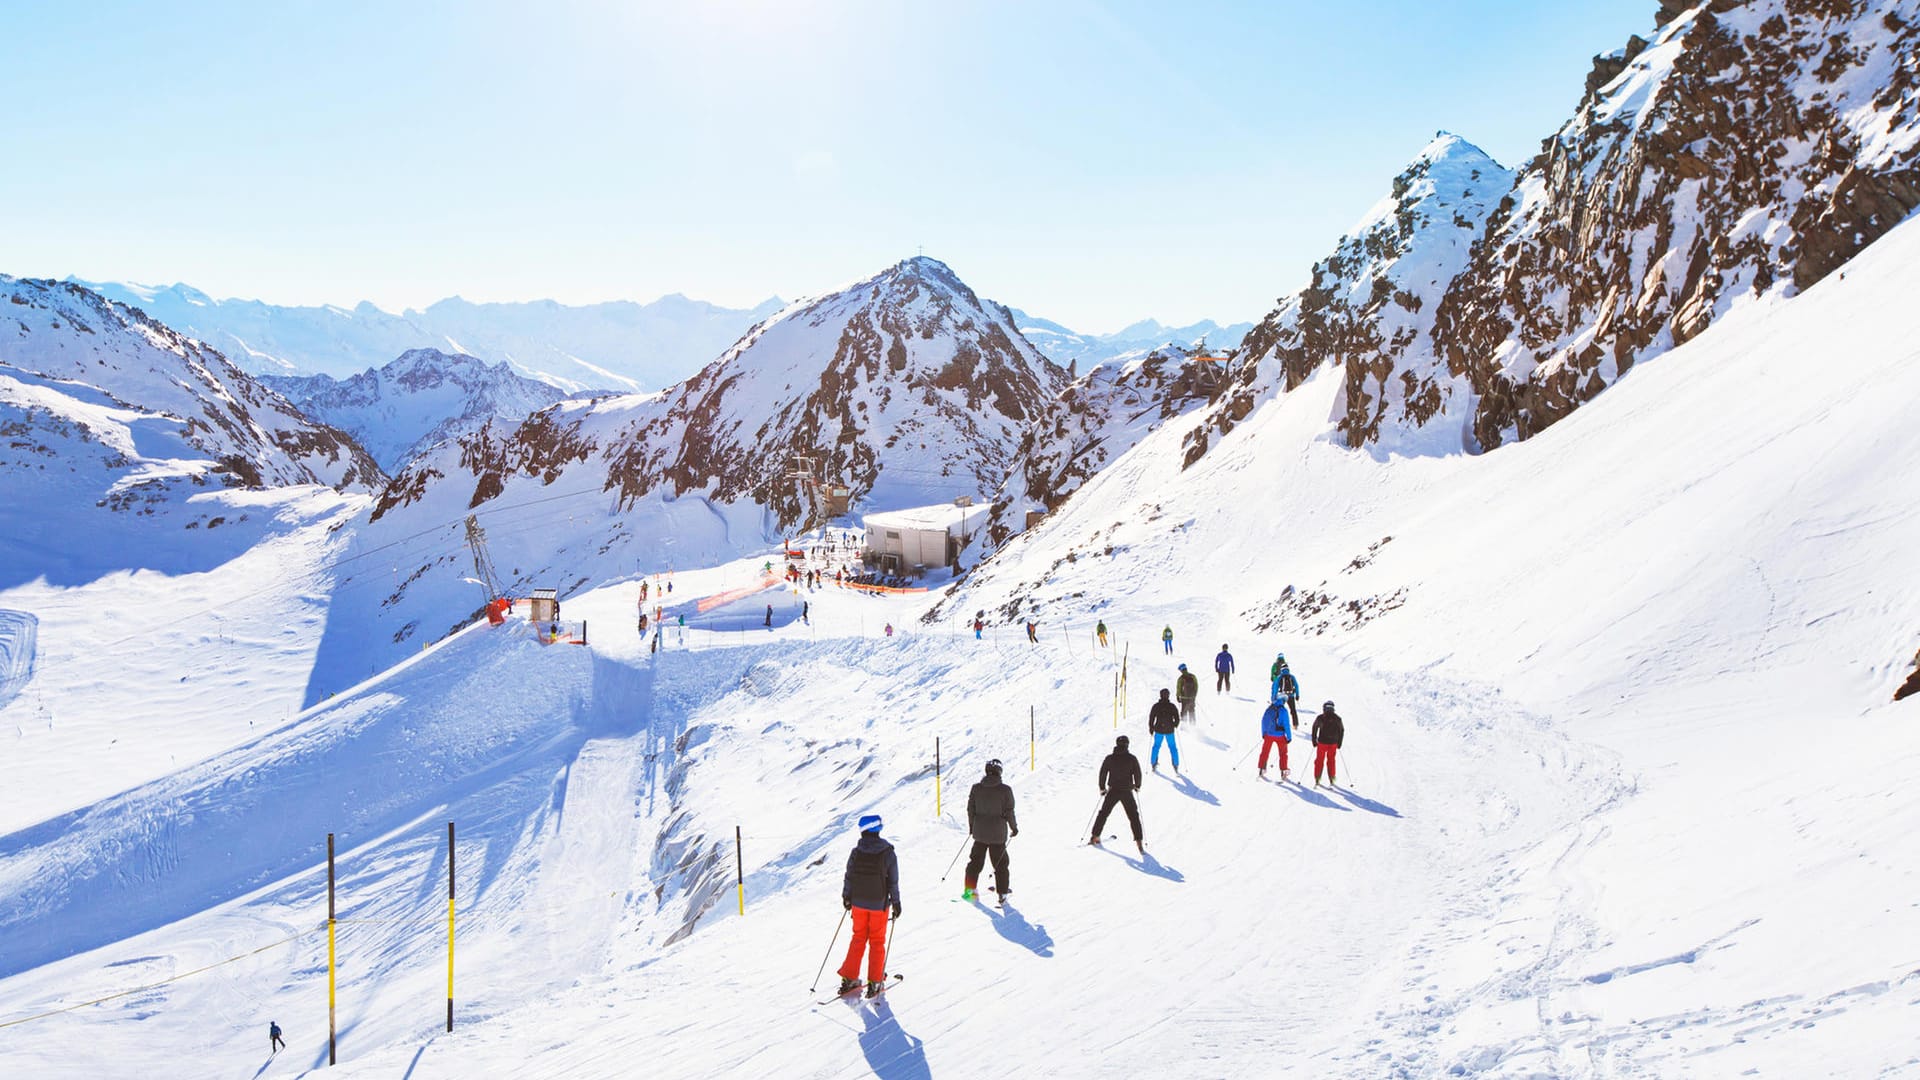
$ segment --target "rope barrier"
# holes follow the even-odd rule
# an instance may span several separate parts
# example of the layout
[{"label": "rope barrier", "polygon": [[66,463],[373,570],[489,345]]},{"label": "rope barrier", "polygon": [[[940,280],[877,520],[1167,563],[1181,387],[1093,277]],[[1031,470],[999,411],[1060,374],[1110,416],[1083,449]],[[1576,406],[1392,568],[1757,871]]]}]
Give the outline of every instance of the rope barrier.
[{"label": "rope barrier", "polygon": [[149,984],[56,1009],[0,1023],[2,1029],[61,1014],[161,987],[213,969],[245,959],[320,931],[323,927],[314,927],[242,954],[231,957]]}]

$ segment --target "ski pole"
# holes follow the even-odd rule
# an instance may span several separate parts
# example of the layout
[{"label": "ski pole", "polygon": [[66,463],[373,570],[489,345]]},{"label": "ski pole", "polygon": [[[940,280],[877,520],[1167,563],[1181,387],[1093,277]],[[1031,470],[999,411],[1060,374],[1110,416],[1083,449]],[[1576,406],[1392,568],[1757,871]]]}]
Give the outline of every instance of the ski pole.
[{"label": "ski pole", "polygon": [[951,873],[952,869],[957,863],[960,856],[966,849],[968,841],[972,839],[970,835],[963,841],[946,871],[940,880],[944,882]]},{"label": "ski pole", "polygon": [[833,936],[830,940],[829,947],[817,973],[814,983],[810,988],[810,992],[817,992],[818,983],[826,965],[831,957],[834,945],[837,941],[838,932],[847,919],[848,911],[843,909],[842,919],[837,923]]},{"label": "ski pole", "polygon": [[1235,769],[1246,763],[1258,747],[1251,747],[1244,756],[1235,763]]},{"label": "ski pole", "polygon": [[1094,820],[1097,818],[1100,806],[1104,805],[1105,797],[1105,793],[1103,792],[1094,812],[1090,817],[1088,824],[1084,832],[1089,835],[1092,835],[1092,828]]}]

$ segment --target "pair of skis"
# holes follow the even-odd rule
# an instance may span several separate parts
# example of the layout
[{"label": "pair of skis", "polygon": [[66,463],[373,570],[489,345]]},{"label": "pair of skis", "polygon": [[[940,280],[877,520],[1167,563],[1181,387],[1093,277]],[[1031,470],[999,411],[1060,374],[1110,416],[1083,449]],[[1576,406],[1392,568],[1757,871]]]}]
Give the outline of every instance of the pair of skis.
[{"label": "pair of skis", "polygon": [[826,1005],[838,1001],[849,1001],[861,998],[871,999],[880,997],[885,991],[899,984],[905,975],[896,973],[889,977],[878,989],[870,990],[863,984],[850,988],[846,992],[818,1001],[817,1005]]}]

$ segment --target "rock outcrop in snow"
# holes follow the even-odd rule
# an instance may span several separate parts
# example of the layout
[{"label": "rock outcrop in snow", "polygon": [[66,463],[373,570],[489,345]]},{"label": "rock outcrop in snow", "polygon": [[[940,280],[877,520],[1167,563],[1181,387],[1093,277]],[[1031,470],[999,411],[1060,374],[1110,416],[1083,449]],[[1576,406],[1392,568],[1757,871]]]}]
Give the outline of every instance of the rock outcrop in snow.
[{"label": "rock outcrop in snow", "polygon": [[822,474],[848,484],[856,500],[879,509],[998,489],[1013,468],[1023,427],[1043,410],[1064,381],[1064,373],[1021,337],[1004,307],[981,300],[943,264],[922,256],[823,298],[794,304],[750,333],[705,370],[660,395],[615,397],[587,406],[568,404],[541,411],[514,428],[493,424],[397,477],[379,501],[375,521],[418,499],[430,484],[462,484],[475,507],[498,495],[517,477],[551,484],[569,470],[588,469],[596,486],[616,494],[624,506],[657,491],[672,497],[695,492],[717,503],[762,505],[782,529],[805,521],[808,511],[785,476],[795,456],[811,456]]},{"label": "rock outcrop in snow", "polygon": [[516,422],[568,395],[552,385],[518,375],[504,362],[490,366],[473,356],[416,348],[381,367],[342,380],[326,375],[300,376],[259,375],[259,381],[283,395],[308,416],[351,434],[385,469],[395,472],[428,447],[455,437],[476,432],[489,421]]},{"label": "rock outcrop in snow", "polygon": [[80,459],[97,463],[104,473],[84,479],[105,501],[130,507],[162,498],[176,485],[258,488],[319,484],[345,491],[370,491],[385,480],[377,464],[345,434],[306,418],[288,402],[229,363],[221,353],[79,285],[0,276],[0,409],[8,439],[0,448],[0,472],[10,488],[51,472],[78,473]]}]

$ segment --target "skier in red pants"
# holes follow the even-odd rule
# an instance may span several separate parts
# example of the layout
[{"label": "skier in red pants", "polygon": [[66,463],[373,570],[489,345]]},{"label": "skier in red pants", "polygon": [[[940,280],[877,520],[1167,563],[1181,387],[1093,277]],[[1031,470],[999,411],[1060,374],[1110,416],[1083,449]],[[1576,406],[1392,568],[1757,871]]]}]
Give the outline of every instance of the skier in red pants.
[{"label": "skier in red pants", "polygon": [[897,857],[893,847],[879,836],[883,819],[875,813],[859,818],[860,838],[850,856],[843,881],[843,905],[852,913],[853,933],[846,958],[838,971],[841,978],[839,994],[844,995],[861,988],[859,976],[863,951],[867,960],[866,996],[874,997],[886,986],[885,961],[889,909],[895,920],[901,915]]},{"label": "skier in red pants", "polygon": [[1316,753],[1314,767],[1315,783],[1319,786],[1323,768],[1329,783],[1337,786],[1336,767],[1336,751],[1343,745],[1344,727],[1342,719],[1336,712],[1332,701],[1326,701],[1323,705],[1323,711],[1314,719],[1311,734]]}]

